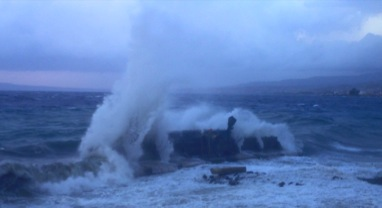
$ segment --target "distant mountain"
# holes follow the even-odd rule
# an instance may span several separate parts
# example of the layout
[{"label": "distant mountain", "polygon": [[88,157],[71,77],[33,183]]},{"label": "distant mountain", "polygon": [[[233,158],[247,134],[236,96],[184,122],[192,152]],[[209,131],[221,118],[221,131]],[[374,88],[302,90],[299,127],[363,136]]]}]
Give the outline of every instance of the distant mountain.
[{"label": "distant mountain", "polygon": [[87,89],[69,88],[52,87],[44,86],[35,86],[23,85],[19,85],[7,83],[0,83],[0,91],[49,91],[66,92],[64,91],[71,92],[104,92],[108,90]]},{"label": "distant mountain", "polygon": [[214,91],[219,93],[252,94],[287,93],[294,93],[333,94],[345,94],[354,87],[364,92],[371,93],[375,93],[382,92],[382,73],[375,73],[373,74],[367,74],[356,76],[343,76],[321,77],[315,77],[304,79],[294,79],[270,82],[255,82],[215,89]]}]

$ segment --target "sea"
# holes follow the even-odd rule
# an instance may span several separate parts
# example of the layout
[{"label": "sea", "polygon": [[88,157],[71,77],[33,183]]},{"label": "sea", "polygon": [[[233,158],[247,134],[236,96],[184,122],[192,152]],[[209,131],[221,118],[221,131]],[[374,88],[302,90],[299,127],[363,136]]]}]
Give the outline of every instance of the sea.
[{"label": "sea", "polygon": [[[173,93],[153,98],[150,92],[136,94],[112,92],[32,92],[0,91],[0,207],[191,207],[382,207],[382,185],[369,183],[363,178],[372,178],[382,174],[382,97],[302,95],[253,95]],[[141,154],[140,145],[145,135],[151,133],[158,135],[157,147],[160,151],[162,168],[169,167],[172,148],[166,136],[170,131],[194,129],[225,128],[227,117],[234,115],[238,122],[234,129],[234,137],[241,138],[252,135],[261,136],[276,135],[284,150],[280,155],[251,158],[235,161],[213,163],[193,158],[193,165],[161,172],[153,175],[135,176],[134,169]],[[224,182],[213,183],[205,178],[210,176],[210,168],[245,165],[247,172],[240,175],[239,183],[234,185]]]}]

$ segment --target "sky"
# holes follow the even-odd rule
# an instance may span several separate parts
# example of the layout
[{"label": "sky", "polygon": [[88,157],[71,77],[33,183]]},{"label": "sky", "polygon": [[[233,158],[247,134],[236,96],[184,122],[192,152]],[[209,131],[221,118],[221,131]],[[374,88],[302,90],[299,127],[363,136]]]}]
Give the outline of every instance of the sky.
[{"label": "sky", "polygon": [[256,81],[266,81],[301,78],[316,76],[352,75],[382,71],[382,0],[347,0],[251,1],[227,1],[221,0],[199,1],[112,1],[68,1],[16,1],[0,0],[0,82],[18,84],[91,89],[109,89],[130,67],[151,72],[146,75],[154,79],[159,75],[169,77],[176,84],[182,87],[193,86],[207,87],[224,86]]}]

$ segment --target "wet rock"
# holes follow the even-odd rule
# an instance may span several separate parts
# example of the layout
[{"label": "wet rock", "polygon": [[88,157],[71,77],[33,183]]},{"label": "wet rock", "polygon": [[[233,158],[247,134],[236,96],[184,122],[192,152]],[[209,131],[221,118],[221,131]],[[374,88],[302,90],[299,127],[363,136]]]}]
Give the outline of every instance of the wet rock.
[{"label": "wet rock", "polygon": [[[242,173],[229,174],[221,175],[216,174],[208,175],[210,176],[204,174],[202,177],[204,181],[208,182],[210,184],[227,184],[231,186],[234,186],[240,184],[240,181],[244,179],[247,179],[247,177],[251,177],[250,175],[246,174],[246,172]],[[253,175],[252,176],[253,178]]]},{"label": "wet rock", "polygon": [[215,168],[211,168],[210,170],[212,174],[220,175],[220,176],[232,174],[245,173],[246,171],[246,167],[244,166],[240,166],[238,167],[225,167]]},{"label": "wet rock", "polygon": [[13,171],[8,171],[0,176],[0,195],[6,196],[5,195],[11,196],[14,195],[28,196],[32,195],[34,187],[34,182],[33,180],[28,174],[24,173],[20,174]]},{"label": "wet rock", "polygon": [[235,156],[240,152],[235,140],[231,135],[231,131],[232,131],[237,120],[232,116],[228,118],[227,128],[226,130],[220,129],[208,129],[203,131],[197,130],[192,130],[174,131],[169,133],[168,136],[169,140],[172,142],[174,150],[174,154],[189,158],[192,157],[198,157],[209,161],[216,162],[220,162],[232,160],[235,160]]},{"label": "wet rock", "polygon": [[302,183],[296,182],[295,185],[298,186],[302,186],[304,184]]},{"label": "wet rock", "polygon": [[278,140],[278,138],[274,136],[270,136],[266,137],[263,137],[259,138],[255,137],[246,137],[241,148],[241,150],[246,150],[256,152],[277,152],[282,151],[282,147]]},{"label": "wet rock", "polygon": [[238,185],[239,183],[239,179],[237,178],[233,178],[235,179],[230,179],[229,181],[229,185],[234,186],[234,185]]},{"label": "wet rock", "polygon": [[219,183],[219,179],[218,181],[219,178],[212,175],[211,174],[208,178],[208,182],[211,184],[215,184]]},{"label": "wet rock", "polygon": [[334,176],[333,175],[332,180],[343,180],[343,178],[339,176]]},{"label": "wet rock", "polygon": [[134,174],[135,177],[153,175],[166,173],[173,172],[179,169],[177,165],[175,164],[165,163],[159,162],[154,160],[154,161],[143,161],[138,165],[140,166],[135,167]]},{"label": "wet rock", "polygon": [[280,187],[284,187],[285,183],[286,182],[281,182],[277,185]]},{"label": "wet rock", "polygon": [[369,183],[371,184],[378,185],[382,185],[382,172],[378,172],[380,173],[376,174],[376,176],[372,178],[363,178],[359,177],[358,179]]},{"label": "wet rock", "polygon": [[227,132],[231,133],[231,131],[232,131],[237,120],[236,121],[235,117],[231,116],[228,118],[227,128]]}]

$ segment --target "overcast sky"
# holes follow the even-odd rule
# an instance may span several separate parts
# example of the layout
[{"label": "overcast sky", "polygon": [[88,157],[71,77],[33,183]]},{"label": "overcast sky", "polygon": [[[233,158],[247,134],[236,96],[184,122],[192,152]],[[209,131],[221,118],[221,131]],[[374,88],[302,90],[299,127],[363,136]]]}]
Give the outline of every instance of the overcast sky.
[{"label": "overcast sky", "polygon": [[133,67],[152,70],[151,76],[155,79],[158,73],[166,75],[184,85],[218,86],[249,82],[333,75],[349,75],[379,71],[382,71],[382,11],[382,0],[348,0],[336,1],[332,0],[290,1],[101,1],[8,1],[0,0],[0,82],[14,83],[18,84],[107,89],[122,75],[130,63],[136,63]]}]

